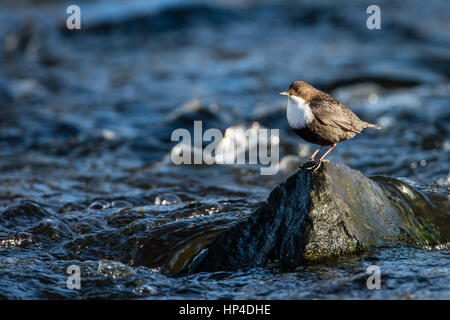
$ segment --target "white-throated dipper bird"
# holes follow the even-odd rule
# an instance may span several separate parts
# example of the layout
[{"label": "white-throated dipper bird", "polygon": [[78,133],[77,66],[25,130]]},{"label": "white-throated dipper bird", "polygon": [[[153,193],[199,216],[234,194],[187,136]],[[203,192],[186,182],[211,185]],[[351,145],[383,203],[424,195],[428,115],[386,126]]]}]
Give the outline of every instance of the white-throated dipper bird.
[{"label": "white-throated dipper bird", "polygon": [[[381,129],[377,125],[365,122],[360,119],[348,108],[329,95],[316,89],[307,83],[302,81],[296,81],[291,84],[288,91],[279,94],[288,96],[287,117],[289,125],[298,136],[309,142],[320,146],[312,155],[304,168],[317,170],[323,161],[329,161],[324,159],[336,146],[339,142],[353,138],[358,133],[367,128]],[[315,157],[324,146],[332,146],[319,158],[318,162],[315,162]],[[312,162],[314,165],[310,166]]]}]

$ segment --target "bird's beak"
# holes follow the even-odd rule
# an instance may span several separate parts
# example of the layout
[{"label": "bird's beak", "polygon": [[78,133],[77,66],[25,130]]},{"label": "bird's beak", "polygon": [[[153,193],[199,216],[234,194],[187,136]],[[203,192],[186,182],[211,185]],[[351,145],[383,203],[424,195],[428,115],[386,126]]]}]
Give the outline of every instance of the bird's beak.
[{"label": "bird's beak", "polygon": [[280,95],[288,96],[290,94],[287,92],[281,92]]}]

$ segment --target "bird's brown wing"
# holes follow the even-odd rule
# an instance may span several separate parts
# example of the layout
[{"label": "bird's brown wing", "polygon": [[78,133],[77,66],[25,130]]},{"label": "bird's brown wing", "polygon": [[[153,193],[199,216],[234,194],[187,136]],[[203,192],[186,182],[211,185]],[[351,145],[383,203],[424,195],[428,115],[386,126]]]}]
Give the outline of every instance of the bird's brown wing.
[{"label": "bird's brown wing", "polygon": [[310,105],[311,109],[314,115],[318,120],[324,124],[352,132],[359,133],[362,128],[360,124],[361,120],[350,110],[343,105],[338,102],[331,97],[331,99],[311,100]]}]

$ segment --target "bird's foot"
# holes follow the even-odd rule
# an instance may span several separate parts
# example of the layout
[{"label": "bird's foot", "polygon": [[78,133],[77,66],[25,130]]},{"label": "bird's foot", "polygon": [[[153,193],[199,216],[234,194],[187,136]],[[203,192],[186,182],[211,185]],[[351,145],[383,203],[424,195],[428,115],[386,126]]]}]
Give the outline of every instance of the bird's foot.
[{"label": "bird's foot", "polygon": [[315,168],[319,166],[320,166],[320,161],[316,160],[309,160],[301,166],[301,169],[306,170],[316,170]]},{"label": "bird's foot", "polygon": [[311,170],[314,172],[316,172],[320,167],[323,161],[324,163],[324,160],[319,160],[316,162],[318,162],[316,166]]},{"label": "bird's foot", "polygon": [[316,172],[320,167],[322,163],[329,163],[329,160],[325,159],[321,160],[320,159],[318,160],[310,160],[303,164],[301,167],[303,170],[311,170],[314,172]]}]

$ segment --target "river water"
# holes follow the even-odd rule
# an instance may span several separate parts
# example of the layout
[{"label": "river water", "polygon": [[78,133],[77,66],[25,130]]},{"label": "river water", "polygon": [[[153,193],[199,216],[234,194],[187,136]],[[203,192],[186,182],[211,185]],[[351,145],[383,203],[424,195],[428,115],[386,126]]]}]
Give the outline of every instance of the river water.
[{"label": "river water", "polygon": [[[450,3],[430,0],[424,8],[421,1],[388,1],[381,3],[381,30],[368,30],[366,25],[368,1],[151,1],[81,1],[82,30],[67,31],[65,7],[57,1],[6,1],[0,8],[0,297],[8,299],[88,298],[287,299],[373,298],[378,299],[450,299],[449,248],[424,248],[412,245],[390,246],[320,264],[302,266],[288,273],[269,268],[232,272],[204,273],[175,277],[166,270],[175,255],[182,255],[187,239],[195,235],[204,241],[247,215],[265,199],[272,188],[289,175],[310,155],[314,148],[291,133],[285,117],[285,99],[277,94],[296,80],[306,81],[338,98],[364,120],[379,124],[383,130],[369,131],[337,146],[328,159],[343,163],[368,175],[394,176],[436,194],[448,196],[450,180]],[[193,120],[202,120],[203,129],[217,128],[229,135],[253,127],[279,129],[280,166],[277,175],[261,177],[259,165],[173,165],[170,159],[172,131],[181,127],[193,131]],[[366,267],[375,264],[381,269],[382,290],[368,290]],[[81,267],[81,290],[68,289],[66,268],[72,264]],[[137,259],[142,242],[151,244],[144,259]]]}]

